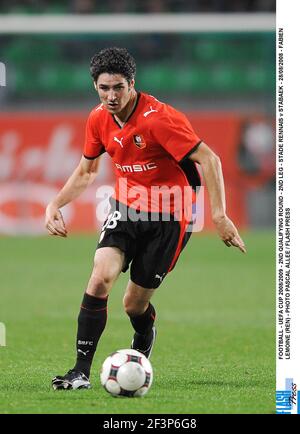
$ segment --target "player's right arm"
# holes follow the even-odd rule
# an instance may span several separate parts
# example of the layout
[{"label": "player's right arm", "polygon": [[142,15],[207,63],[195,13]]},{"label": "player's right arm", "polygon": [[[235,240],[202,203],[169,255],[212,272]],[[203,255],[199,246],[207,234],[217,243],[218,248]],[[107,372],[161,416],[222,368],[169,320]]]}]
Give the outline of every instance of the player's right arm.
[{"label": "player's right arm", "polygon": [[50,235],[55,235],[63,237],[67,237],[67,230],[60,209],[61,208],[75,199],[94,181],[97,175],[98,171],[100,157],[93,159],[88,159],[83,156],[79,164],[76,168],[63,187],[54,199],[54,200],[49,203],[46,209],[45,218],[45,225]]}]

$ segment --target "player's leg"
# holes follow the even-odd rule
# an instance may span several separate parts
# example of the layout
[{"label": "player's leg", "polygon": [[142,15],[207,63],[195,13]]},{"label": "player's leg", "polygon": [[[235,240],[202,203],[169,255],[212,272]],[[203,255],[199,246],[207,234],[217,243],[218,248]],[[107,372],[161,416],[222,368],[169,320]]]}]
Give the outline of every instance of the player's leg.
[{"label": "player's leg", "polygon": [[90,388],[89,377],[92,362],[100,337],[104,330],[107,319],[107,303],[108,295],[114,282],[119,275],[122,269],[124,260],[124,253],[117,248],[113,247],[104,247],[96,250],[94,261],[94,266],[82,302],[78,318],[78,324],[76,344],[77,350],[77,360],[73,369],[68,372],[64,377],[55,377],[52,382],[54,389],[63,389]]},{"label": "player's leg", "polygon": [[131,280],[129,280],[123,300],[123,303],[125,311],[129,317],[132,325],[135,331],[131,347],[141,352],[146,355],[146,357],[150,358],[156,335],[156,329],[154,325],[156,314],[154,307],[150,302],[150,300],[155,291],[155,289],[146,288],[136,284]]},{"label": "player's leg", "polygon": [[77,349],[77,361],[74,369],[82,372],[89,376],[92,361],[99,339],[105,328],[107,319],[107,305],[108,295],[112,287],[114,282],[117,278],[122,270],[124,258],[124,253],[117,248],[113,247],[104,247],[97,250],[95,254],[94,265],[82,302],[78,318],[78,327],[76,343]]},{"label": "player's leg", "polygon": [[156,335],[156,329],[154,325],[155,315],[155,310],[150,300],[156,288],[160,286],[168,273],[174,268],[179,255],[189,238],[190,234],[185,232],[187,225],[170,218],[170,221],[152,221],[140,226],[142,228],[139,237],[138,248],[132,262],[130,272],[131,279],[129,282],[124,298],[124,304],[125,310],[129,316],[135,332],[132,344],[132,348],[139,350],[148,357],[150,357]]}]

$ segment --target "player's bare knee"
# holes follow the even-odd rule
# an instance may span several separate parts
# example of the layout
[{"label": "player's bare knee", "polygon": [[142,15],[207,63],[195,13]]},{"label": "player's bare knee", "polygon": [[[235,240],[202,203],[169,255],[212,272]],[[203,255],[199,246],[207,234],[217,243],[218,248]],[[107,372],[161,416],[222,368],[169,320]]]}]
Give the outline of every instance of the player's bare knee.
[{"label": "player's bare knee", "polygon": [[89,281],[88,285],[87,292],[92,295],[102,297],[108,295],[109,291],[111,288],[113,281],[112,277],[110,276],[105,275],[101,274],[95,274],[93,273]]},{"label": "player's bare knee", "polygon": [[130,317],[133,317],[141,315],[145,312],[146,309],[144,308],[132,306],[124,306],[126,314]]},{"label": "player's bare knee", "polygon": [[124,309],[127,315],[132,317],[140,315],[144,313],[149,303],[144,301],[145,300],[135,300],[131,297],[127,295],[125,295],[123,299],[123,303]]}]

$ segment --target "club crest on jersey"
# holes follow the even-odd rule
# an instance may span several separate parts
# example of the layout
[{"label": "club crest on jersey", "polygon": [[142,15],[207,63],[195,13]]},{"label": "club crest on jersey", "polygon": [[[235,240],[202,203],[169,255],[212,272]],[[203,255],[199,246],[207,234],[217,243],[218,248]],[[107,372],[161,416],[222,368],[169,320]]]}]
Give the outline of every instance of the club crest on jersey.
[{"label": "club crest on jersey", "polygon": [[146,147],[146,143],[142,135],[133,135],[133,140],[135,145],[140,149],[142,149]]}]

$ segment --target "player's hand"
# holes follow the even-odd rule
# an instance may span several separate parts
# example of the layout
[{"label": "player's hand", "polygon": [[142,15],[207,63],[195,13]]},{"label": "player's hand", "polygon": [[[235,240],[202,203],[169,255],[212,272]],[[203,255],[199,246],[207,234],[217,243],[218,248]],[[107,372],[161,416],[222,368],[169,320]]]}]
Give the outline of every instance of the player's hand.
[{"label": "player's hand", "polygon": [[226,216],[221,218],[214,221],[217,230],[220,237],[223,241],[228,247],[234,246],[238,248],[241,252],[246,253],[246,250],[245,245],[232,221]]},{"label": "player's hand", "polygon": [[67,237],[67,232],[63,218],[63,217],[59,209],[52,203],[51,203],[47,206],[45,216],[45,225],[47,230],[50,235],[65,237]]}]

